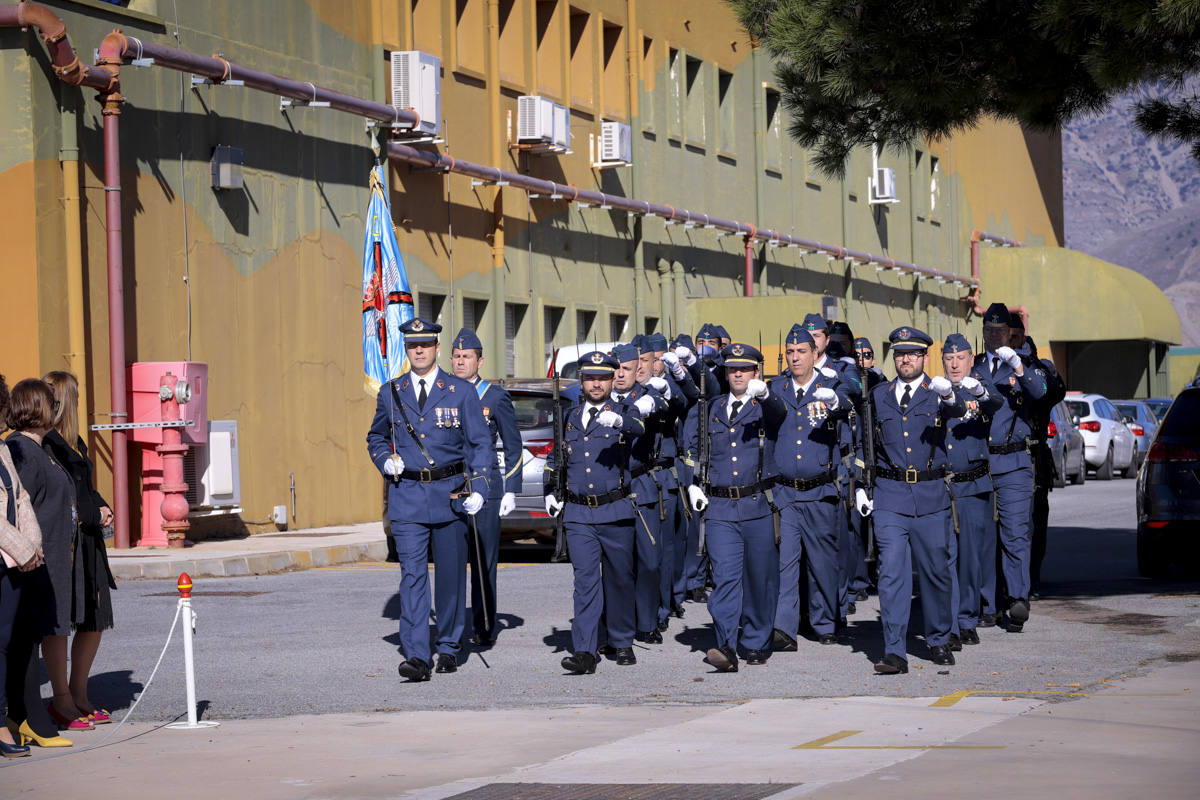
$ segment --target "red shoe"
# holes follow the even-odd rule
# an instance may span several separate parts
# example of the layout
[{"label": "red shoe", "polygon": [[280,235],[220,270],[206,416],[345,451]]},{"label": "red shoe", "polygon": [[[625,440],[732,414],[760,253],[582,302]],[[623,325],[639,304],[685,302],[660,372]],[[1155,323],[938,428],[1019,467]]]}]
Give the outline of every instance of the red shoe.
[{"label": "red shoe", "polygon": [[89,719],[94,725],[105,724],[111,723],[111,717],[109,711],[102,709],[97,709],[91,712],[86,712],[76,704],[76,708],[79,712],[81,717]]},{"label": "red shoe", "polygon": [[51,702],[47,708],[49,714],[60,729],[66,729],[71,731],[90,730],[94,728],[93,722],[89,719],[85,717],[80,717],[73,719],[69,719],[58,711]]}]

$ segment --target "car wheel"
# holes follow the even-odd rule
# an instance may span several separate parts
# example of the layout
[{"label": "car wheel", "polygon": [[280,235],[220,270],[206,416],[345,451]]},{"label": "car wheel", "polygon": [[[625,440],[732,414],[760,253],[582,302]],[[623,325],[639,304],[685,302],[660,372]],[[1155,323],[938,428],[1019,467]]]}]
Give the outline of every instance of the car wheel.
[{"label": "car wheel", "polygon": [[1170,561],[1161,543],[1151,539],[1139,531],[1137,539],[1137,558],[1139,574],[1143,577],[1161,579],[1168,577],[1170,570]]},{"label": "car wheel", "polygon": [[1066,456],[1064,453],[1063,462],[1060,470],[1056,462],[1055,466],[1055,473],[1053,481],[1054,488],[1063,488],[1067,485],[1066,468]]},{"label": "car wheel", "polygon": [[1105,460],[1096,470],[1096,479],[1105,481],[1112,480],[1113,476],[1113,463],[1114,455],[1112,446],[1110,445]]},{"label": "car wheel", "polygon": [[1078,471],[1072,476],[1072,483],[1075,485],[1082,485],[1086,482],[1087,472],[1087,465],[1081,449]]},{"label": "car wheel", "polygon": [[1140,463],[1137,457],[1136,451],[1135,451],[1128,466],[1122,474],[1125,479],[1129,479],[1136,478]]}]

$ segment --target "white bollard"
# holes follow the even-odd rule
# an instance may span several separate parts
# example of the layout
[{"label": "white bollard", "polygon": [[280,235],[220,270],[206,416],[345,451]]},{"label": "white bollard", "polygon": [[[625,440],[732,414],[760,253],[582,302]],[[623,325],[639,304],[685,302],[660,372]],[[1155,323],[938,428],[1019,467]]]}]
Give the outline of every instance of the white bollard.
[{"label": "white bollard", "polygon": [[191,596],[192,582],[186,571],[180,575],[177,585],[181,596],[178,602],[179,611],[184,625],[183,632],[187,709],[188,721],[168,724],[166,728],[186,730],[217,727],[220,723],[213,721],[199,721],[197,715],[193,651],[193,634],[196,616],[191,604]]}]

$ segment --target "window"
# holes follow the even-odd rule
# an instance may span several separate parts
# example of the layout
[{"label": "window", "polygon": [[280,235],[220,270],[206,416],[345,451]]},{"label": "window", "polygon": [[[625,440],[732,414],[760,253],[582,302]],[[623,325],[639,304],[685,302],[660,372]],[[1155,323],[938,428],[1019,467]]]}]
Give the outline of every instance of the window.
[{"label": "window", "polygon": [[577,310],[576,315],[576,344],[583,344],[589,341],[593,341],[592,330],[593,325],[596,316],[596,312],[591,310]]},{"label": "window", "polygon": [[681,141],[683,133],[683,78],[684,68],[682,55],[678,49],[670,48],[668,58],[668,74],[669,84],[667,121],[668,125],[668,137]]},{"label": "window", "polygon": [[644,318],[644,330],[647,335],[655,332],[658,330],[659,318],[649,316]]},{"label": "window", "polygon": [[528,306],[521,304],[515,304],[507,303],[505,307],[505,376],[510,377],[516,375],[516,365],[517,340]]},{"label": "window", "polygon": [[654,60],[654,49],[653,40],[648,37],[643,37],[642,48],[642,61],[640,79],[641,87],[641,100],[638,105],[638,113],[641,119],[641,128],[646,131],[654,132],[655,128],[655,110],[656,104],[653,92],[655,87],[657,66]]},{"label": "window", "polygon": [[[924,167],[924,155],[923,151],[919,149],[915,149],[914,153],[913,172],[913,180],[912,185],[914,189],[921,186],[922,182],[922,171]],[[926,212],[923,192],[917,191],[912,191],[912,201],[915,213],[919,216],[924,215]]]},{"label": "window", "polygon": [[781,96],[779,92],[768,88],[765,92],[765,110],[766,114],[765,127],[765,162],[762,166],[771,171],[782,174],[782,115]]},{"label": "window", "polygon": [[609,341],[624,341],[625,330],[628,322],[628,315],[622,314],[609,314],[609,320],[610,334]]},{"label": "window", "polygon": [[417,299],[417,316],[426,321],[441,323],[441,317],[445,302],[445,295],[423,292],[419,292]]},{"label": "window", "polygon": [[543,344],[544,358],[548,363],[554,351],[564,313],[564,308],[552,306],[545,306],[543,310]]},{"label": "window", "polygon": [[536,41],[537,93],[564,99],[564,36],[563,15],[560,9],[560,0],[536,0]]},{"label": "window", "polygon": [[587,109],[593,108],[595,96],[593,69],[595,61],[592,22],[589,12],[570,6],[569,26],[570,90],[572,104]]},{"label": "window", "polygon": [[437,0],[412,0],[412,10],[413,48],[443,58],[443,44],[442,40],[443,18],[442,4]]},{"label": "window", "polygon": [[478,333],[480,327],[483,323],[488,301],[481,299],[464,298],[463,303],[463,311],[462,315],[463,319],[462,326]]},{"label": "window", "polygon": [[625,40],[623,27],[605,21],[603,25],[603,84],[603,109],[606,117],[627,118],[628,113],[626,100],[627,92]]},{"label": "window", "polygon": [[525,37],[525,14],[526,4],[521,0],[499,0],[499,64],[501,80],[524,86],[527,78]]},{"label": "window", "polygon": [[456,0],[455,17],[455,47],[457,64],[459,68],[481,75],[485,73],[485,45],[484,0]]},{"label": "window", "polygon": [[940,196],[940,166],[939,159],[935,156],[930,156],[930,194],[929,211],[931,216],[935,216],[938,212],[938,203]]},{"label": "window", "polygon": [[708,99],[705,89],[705,78],[706,72],[700,59],[687,56],[685,64],[686,96],[686,139],[696,145],[703,146],[706,141],[706,107]]},{"label": "window", "polygon": [[717,75],[719,140],[718,147],[721,152],[732,154],[735,150],[735,116],[733,85],[733,74],[719,69]]}]

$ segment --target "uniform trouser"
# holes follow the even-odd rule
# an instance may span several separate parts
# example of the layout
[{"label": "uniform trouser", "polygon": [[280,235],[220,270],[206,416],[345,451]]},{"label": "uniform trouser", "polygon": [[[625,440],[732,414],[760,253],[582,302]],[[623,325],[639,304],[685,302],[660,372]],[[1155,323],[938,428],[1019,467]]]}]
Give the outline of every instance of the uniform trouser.
[{"label": "uniform trouser", "polygon": [[[660,570],[658,620],[660,624],[667,620],[673,603],[677,602],[673,591],[677,581],[676,565],[682,573],[682,551],[686,543],[680,541],[678,536],[679,528],[677,518],[680,514],[677,494],[664,489],[662,504],[662,519],[660,523],[658,536],[662,553]],[[653,510],[657,516],[658,510],[656,506]]]},{"label": "uniform trouser", "polygon": [[609,523],[579,523],[567,521],[565,525],[574,578],[572,637],[572,652],[597,653],[598,631],[602,612],[606,623],[608,644],[618,648],[632,646],[635,629],[635,524],[632,519]]},{"label": "uniform trouser", "polygon": [[870,572],[866,560],[866,545],[863,533],[863,519],[856,509],[851,511],[853,564],[848,591],[852,595],[856,595],[860,592],[866,592],[871,586]]},{"label": "uniform trouser", "polygon": [[501,531],[499,511],[500,497],[489,497],[482,508],[474,517],[478,540],[468,521],[468,555],[472,573],[471,584],[471,603],[474,632],[488,639],[494,638],[497,624],[496,583]]},{"label": "uniform trouser", "polygon": [[976,628],[981,610],[983,580],[986,571],[994,571],[994,545],[989,549],[988,542],[995,542],[995,523],[992,517],[992,494],[988,493],[958,497],[955,501],[959,526],[958,537],[951,537],[951,543],[956,551],[957,561],[954,575],[956,586],[956,619],[955,632]]},{"label": "uniform trouser", "polygon": [[1040,588],[1041,581],[1040,570],[1046,553],[1047,545],[1048,517],[1049,509],[1048,498],[1050,487],[1039,486],[1034,490],[1032,512],[1032,529],[1030,575],[1031,590],[1036,590]]},{"label": "uniform trouser", "polygon": [[714,622],[718,646],[729,646],[736,649],[739,643],[747,650],[767,650],[772,635],[779,590],[779,550],[774,541],[773,517],[769,516],[740,521],[706,520],[706,544],[713,571],[714,588],[708,599],[708,608]]},{"label": "uniform trouser", "polygon": [[667,524],[672,526],[674,543],[671,597],[672,604],[682,605],[688,589],[688,575],[687,571],[688,559],[695,557],[695,548],[699,544],[688,537],[692,529],[692,517],[685,513],[684,503],[688,502],[685,494],[681,492],[670,492],[675,515],[667,520]]},{"label": "uniform trouser", "polygon": [[879,562],[878,590],[886,653],[906,658],[906,639],[912,599],[912,574],[914,560],[917,570],[926,642],[930,647],[944,645],[948,642],[951,629],[951,587],[947,517],[951,510],[946,509],[913,517],[885,510],[875,511],[875,525]]},{"label": "uniform trouser", "polygon": [[707,552],[699,553],[699,523],[701,515],[694,512],[687,524],[687,544],[685,554],[684,578],[687,591],[706,588],[709,559]]},{"label": "uniform trouser", "polygon": [[951,609],[951,633],[956,636],[960,634],[960,627],[958,621],[960,605],[960,585],[958,573],[959,565],[959,545],[958,536],[954,528],[953,512],[947,522],[948,546],[948,564],[951,583],[950,601]]},{"label": "uniform trouser", "polygon": [[394,539],[391,530],[391,522],[388,508],[389,500],[389,491],[391,480],[386,478],[382,483],[382,521],[384,536],[386,542],[387,552],[387,560],[394,562],[398,560],[398,556]]},{"label": "uniform trouser", "polygon": [[[1033,474],[1031,466],[992,476],[999,516],[998,525],[998,541],[1001,570],[1007,599],[1029,598],[1031,542],[1032,538]],[[1006,599],[997,597],[997,602]]]},{"label": "uniform trouser", "polygon": [[800,620],[800,569],[802,558],[806,566],[807,582],[807,602],[809,621],[816,634],[834,633],[838,616],[839,560],[839,529],[844,518],[840,513],[842,509],[836,497],[790,503],[781,509],[779,559],[779,586],[773,626],[793,638],[797,638]]},{"label": "uniform trouser", "polygon": [[638,505],[635,517],[636,532],[635,537],[636,565],[635,595],[636,627],[639,632],[649,632],[657,629],[661,578],[664,553],[664,543],[660,534],[659,509],[657,503],[651,505]]},{"label": "uniform trouser", "polygon": [[407,658],[417,658],[429,663],[431,650],[428,629],[430,606],[428,551],[432,543],[434,569],[433,607],[436,611],[436,649],[439,654],[458,655],[465,626],[466,577],[468,523],[462,518],[443,523],[430,524],[407,521],[393,518],[391,524],[401,566],[400,596],[401,604],[399,631],[403,652]]}]

